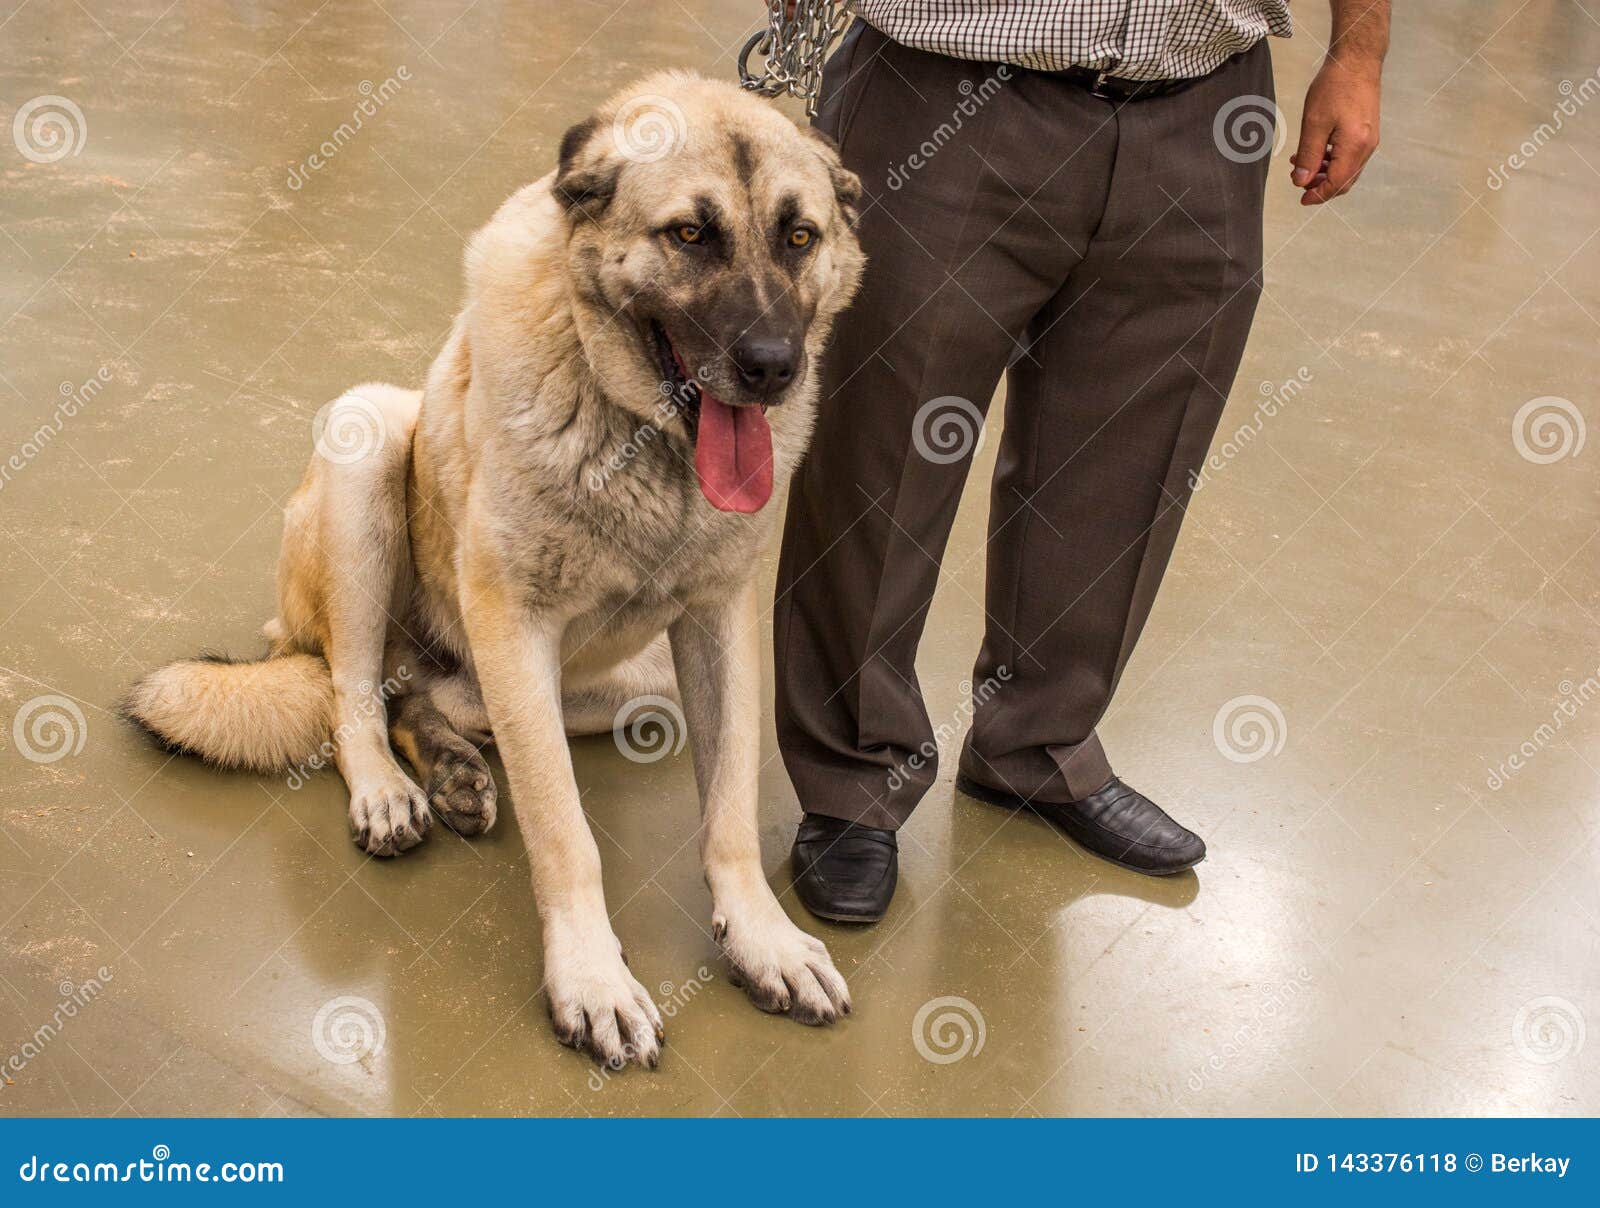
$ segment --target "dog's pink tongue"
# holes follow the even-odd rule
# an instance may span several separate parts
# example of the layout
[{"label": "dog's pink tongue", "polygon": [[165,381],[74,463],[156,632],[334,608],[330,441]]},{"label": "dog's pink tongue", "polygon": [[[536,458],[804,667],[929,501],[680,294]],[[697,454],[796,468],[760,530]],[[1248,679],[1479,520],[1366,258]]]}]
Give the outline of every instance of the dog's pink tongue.
[{"label": "dog's pink tongue", "polygon": [[770,427],[758,406],[731,406],[703,392],[701,398],[695,458],[700,489],[708,501],[720,510],[742,513],[756,513],[766,504],[773,490],[773,463]]}]

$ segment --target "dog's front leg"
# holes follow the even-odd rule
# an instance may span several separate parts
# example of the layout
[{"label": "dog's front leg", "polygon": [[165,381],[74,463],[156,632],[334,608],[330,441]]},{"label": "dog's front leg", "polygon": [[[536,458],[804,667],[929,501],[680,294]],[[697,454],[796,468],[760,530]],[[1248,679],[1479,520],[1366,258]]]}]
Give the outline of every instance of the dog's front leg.
[{"label": "dog's front leg", "polygon": [[689,608],[669,629],[679,688],[688,722],[702,804],[702,850],[706,879],[713,898],[713,933],[756,1004],[766,1011],[789,1011],[802,1023],[823,1024],[850,1010],[848,990],[822,943],[789,921],[762,872],[757,817],[761,703],[756,588],[748,583],[734,598]]},{"label": "dog's front leg", "polygon": [[654,1068],[660,1058],[661,1016],[644,987],[629,973],[604,903],[599,853],[581,808],[562,722],[560,694],[562,620],[529,612],[514,587],[493,573],[474,573],[469,555],[464,612],[471,651],[493,730],[509,775],[512,803],[528,852],[535,900],[542,925],[546,991],[557,1036],[565,1043],[584,1048],[615,1069],[631,1061]]}]

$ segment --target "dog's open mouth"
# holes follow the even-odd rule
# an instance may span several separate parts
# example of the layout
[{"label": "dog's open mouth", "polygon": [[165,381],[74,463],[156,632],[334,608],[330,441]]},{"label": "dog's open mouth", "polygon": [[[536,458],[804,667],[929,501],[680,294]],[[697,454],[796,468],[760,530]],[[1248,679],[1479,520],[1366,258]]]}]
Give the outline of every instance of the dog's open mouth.
[{"label": "dog's open mouth", "polygon": [[773,490],[773,462],[771,433],[764,406],[729,404],[717,398],[695,380],[660,324],[652,321],[651,332],[667,404],[684,419],[695,445],[695,465],[700,492],[719,510],[743,513],[756,513],[768,502]]}]

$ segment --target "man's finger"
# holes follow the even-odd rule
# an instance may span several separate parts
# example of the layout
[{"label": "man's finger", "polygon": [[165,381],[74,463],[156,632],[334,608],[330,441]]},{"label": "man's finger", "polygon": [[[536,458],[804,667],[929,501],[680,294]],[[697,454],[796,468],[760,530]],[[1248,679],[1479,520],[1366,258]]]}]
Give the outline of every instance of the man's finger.
[{"label": "man's finger", "polygon": [[[1301,187],[1310,187],[1327,178],[1329,161],[1325,159],[1310,167],[1311,177],[1303,183]],[[1296,167],[1307,167],[1308,165],[1295,164]]]},{"label": "man's finger", "polygon": [[1342,187],[1332,183],[1326,174],[1319,174],[1304,191],[1301,198],[1301,205],[1320,205],[1350,191],[1360,178],[1362,170],[1358,170]]},{"label": "man's finger", "polygon": [[1327,170],[1330,184],[1334,187],[1334,197],[1344,192],[1352,185],[1376,147],[1376,140],[1368,133],[1348,133],[1342,130],[1336,130],[1333,137],[1333,150],[1330,155]]},{"label": "man's finger", "polygon": [[1292,173],[1293,184],[1303,188],[1310,183],[1325,156],[1333,127],[1330,121],[1309,113],[1303,116],[1298,147],[1292,161],[1296,166]]},{"label": "man's finger", "polygon": [[1320,205],[1339,195],[1340,190],[1333,185],[1326,173],[1319,173],[1305,188],[1301,198],[1301,205]]}]

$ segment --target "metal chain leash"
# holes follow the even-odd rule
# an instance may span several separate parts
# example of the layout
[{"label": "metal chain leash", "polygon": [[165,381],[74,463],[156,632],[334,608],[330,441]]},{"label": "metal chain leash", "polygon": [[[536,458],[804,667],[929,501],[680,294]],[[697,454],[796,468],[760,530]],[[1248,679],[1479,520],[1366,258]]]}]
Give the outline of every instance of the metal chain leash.
[{"label": "metal chain leash", "polygon": [[[768,28],[752,36],[743,47],[738,61],[741,87],[769,96],[787,95],[803,99],[808,117],[816,114],[824,61],[831,46],[844,32],[851,20],[846,0],[767,0]],[[764,64],[759,73],[752,71],[748,64],[752,50],[763,56]]]}]

